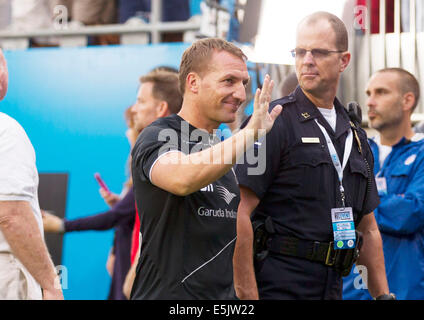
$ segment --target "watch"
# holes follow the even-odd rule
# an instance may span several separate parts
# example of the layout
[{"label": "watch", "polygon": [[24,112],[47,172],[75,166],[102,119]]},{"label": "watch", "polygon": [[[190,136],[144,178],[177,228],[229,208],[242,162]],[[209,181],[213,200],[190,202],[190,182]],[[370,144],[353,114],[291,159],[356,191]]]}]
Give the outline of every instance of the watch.
[{"label": "watch", "polygon": [[395,294],[391,293],[387,294],[383,294],[373,299],[376,300],[396,300],[396,298]]}]

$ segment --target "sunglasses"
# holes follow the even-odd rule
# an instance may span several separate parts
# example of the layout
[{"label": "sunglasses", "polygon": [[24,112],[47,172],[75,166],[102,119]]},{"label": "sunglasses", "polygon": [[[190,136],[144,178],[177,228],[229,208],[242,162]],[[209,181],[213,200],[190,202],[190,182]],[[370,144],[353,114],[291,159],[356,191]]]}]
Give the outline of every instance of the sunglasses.
[{"label": "sunglasses", "polygon": [[309,50],[310,53],[311,51],[312,56],[317,59],[326,57],[333,53],[340,53],[345,51],[343,50],[330,50],[314,48],[315,49],[308,50],[301,48],[296,48],[290,51],[293,57],[296,58],[303,58]]}]

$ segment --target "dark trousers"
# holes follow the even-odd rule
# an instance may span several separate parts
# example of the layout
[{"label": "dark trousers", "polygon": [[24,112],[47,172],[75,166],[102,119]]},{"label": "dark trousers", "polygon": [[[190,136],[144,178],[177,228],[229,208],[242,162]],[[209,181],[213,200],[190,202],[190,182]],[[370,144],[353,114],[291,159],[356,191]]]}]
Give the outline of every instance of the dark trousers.
[{"label": "dark trousers", "polygon": [[260,299],[267,300],[342,300],[342,277],[337,271],[320,263],[314,262],[304,259],[277,254],[270,253],[263,261],[255,263],[255,270]]}]

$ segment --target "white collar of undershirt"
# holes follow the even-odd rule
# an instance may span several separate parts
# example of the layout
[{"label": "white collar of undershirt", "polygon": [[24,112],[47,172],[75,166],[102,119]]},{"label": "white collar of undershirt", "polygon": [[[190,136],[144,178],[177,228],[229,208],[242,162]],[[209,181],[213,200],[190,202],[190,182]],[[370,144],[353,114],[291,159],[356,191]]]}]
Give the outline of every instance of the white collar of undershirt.
[{"label": "white collar of undershirt", "polygon": [[318,107],[318,109],[321,113],[325,119],[329,124],[335,133],[336,129],[336,124],[337,116],[336,111],[334,105],[333,106],[331,109],[326,108],[322,108]]},{"label": "white collar of undershirt", "polygon": [[373,139],[377,145],[379,150],[379,161],[380,167],[381,169],[383,165],[385,160],[392,150],[392,146],[382,145],[381,143],[381,139],[380,134],[377,134]]}]

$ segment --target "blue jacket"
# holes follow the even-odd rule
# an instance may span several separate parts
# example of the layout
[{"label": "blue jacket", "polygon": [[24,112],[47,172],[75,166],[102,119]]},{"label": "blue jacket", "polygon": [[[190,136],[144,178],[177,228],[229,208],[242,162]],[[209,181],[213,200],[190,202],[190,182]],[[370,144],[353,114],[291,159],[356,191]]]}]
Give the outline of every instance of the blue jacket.
[{"label": "blue jacket", "polygon": [[[386,271],[390,291],[396,294],[397,298],[401,300],[407,300],[424,299],[424,136],[415,135],[411,142],[404,138],[392,148],[392,150],[385,160],[381,169],[379,162],[379,151],[377,143],[371,138],[369,142],[374,155],[374,174],[380,177],[385,177],[387,186],[387,194],[380,193],[381,203],[375,211],[375,217],[382,236]],[[367,290],[355,289],[362,285],[358,272],[354,269],[348,277],[344,278],[344,284],[343,299],[371,299]]]}]

